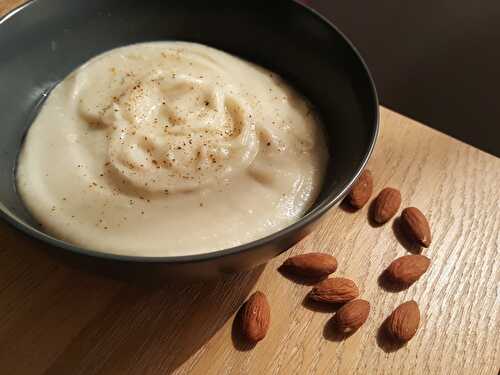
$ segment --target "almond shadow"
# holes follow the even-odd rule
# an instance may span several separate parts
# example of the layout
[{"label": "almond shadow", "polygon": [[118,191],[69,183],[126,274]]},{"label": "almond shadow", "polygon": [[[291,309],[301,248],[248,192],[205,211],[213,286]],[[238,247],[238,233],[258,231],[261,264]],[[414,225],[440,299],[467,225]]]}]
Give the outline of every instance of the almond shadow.
[{"label": "almond shadow", "polygon": [[367,216],[368,222],[371,227],[376,228],[382,227],[382,226],[387,223],[379,223],[374,220],[375,200],[374,198],[369,204],[369,207],[367,212]]},{"label": "almond shadow", "polygon": [[244,336],[242,332],[243,332],[242,325],[242,309],[243,305],[242,305],[235,317],[233,321],[231,332],[231,337],[234,348],[239,351],[244,352],[252,350],[256,345],[256,343],[252,343],[247,340]]},{"label": "almond shadow", "polygon": [[377,344],[383,351],[387,353],[391,353],[397,351],[406,345],[402,343],[396,341],[391,337],[389,335],[386,328],[387,322],[387,318],[378,329],[376,338]]},{"label": "almond shadow", "polygon": [[408,239],[404,232],[402,221],[401,217],[397,217],[394,221],[392,225],[392,229],[395,236],[398,241],[405,249],[411,253],[416,254],[420,254],[422,251],[422,247],[418,244]]},{"label": "almond shadow", "polygon": [[412,285],[410,284],[408,285],[394,282],[390,277],[387,271],[388,270],[384,270],[380,276],[378,277],[377,282],[378,284],[384,291],[392,293],[397,293],[407,289]]},{"label": "almond shadow", "polygon": [[339,331],[335,323],[335,316],[334,316],[328,320],[323,329],[323,337],[327,340],[331,341],[336,342],[344,341],[357,332],[357,330],[350,332],[346,333],[342,332]]},{"label": "almond shadow", "polygon": [[334,313],[344,304],[335,303],[331,303],[321,302],[313,300],[306,295],[303,300],[302,302],[302,306],[310,310],[315,312],[326,313]]},{"label": "almond shadow", "polygon": [[318,277],[312,278],[299,275],[297,275],[289,271],[285,266],[282,265],[276,270],[284,277],[293,282],[297,284],[309,286],[312,286],[325,279],[329,277],[328,276]]},{"label": "almond shadow", "polygon": [[349,204],[348,199],[348,197],[345,197],[342,201],[338,207],[345,212],[350,213],[354,213],[362,209],[363,208],[356,208]]}]

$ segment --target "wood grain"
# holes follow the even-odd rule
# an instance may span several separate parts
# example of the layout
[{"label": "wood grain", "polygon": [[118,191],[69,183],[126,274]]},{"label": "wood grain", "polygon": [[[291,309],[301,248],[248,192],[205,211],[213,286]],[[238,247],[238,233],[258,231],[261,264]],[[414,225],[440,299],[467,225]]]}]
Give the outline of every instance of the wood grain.
[{"label": "wood grain", "polygon": [[[386,109],[382,109],[380,137],[369,166],[375,178],[375,194],[387,185],[402,190],[403,207],[410,205],[420,208],[428,217],[433,231],[433,244],[422,252],[432,260],[430,270],[409,289],[397,292],[385,290],[379,283],[379,275],[393,259],[408,253],[393,221],[381,227],[372,227],[367,219],[368,206],[356,213],[334,208],[317,230],[288,252],[261,268],[223,280],[206,283],[171,285],[153,288],[88,272],[61,262],[47,247],[19,233],[0,221],[0,373],[8,374],[298,374],[497,374],[500,364],[500,160]],[[355,279],[363,297],[371,302],[372,310],[367,323],[351,337],[341,341],[331,333],[330,322],[333,311],[303,302],[310,287],[292,282],[275,271],[287,256],[311,250],[333,253],[339,261],[338,275]],[[268,294],[272,310],[271,326],[267,337],[252,349],[245,346],[233,329],[234,317],[240,305],[251,292],[258,289]],[[385,342],[378,333],[381,323],[398,304],[414,298],[420,306],[423,320],[416,336],[409,344],[396,350]],[[0,13],[22,1],[0,0]]]},{"label": "wood grain", "polygon": [[[169,285],[159,288],[139,286],[70,268],[51,255],[44,246],[20,234],[1,221],[0,226],[0,364],[5,374],[166,374],[229,374],[248,373],[271,374],[409,374],[425,372],[431,374],[495,374],[500,365],[499,272],[500,224],[500,160],[387,110],[383,109],[381,135],[370,165],[375,177],[375,192],[388,185],[399,187],[403,193],[403,206],[411,204],[421,208],[429,217],[433,229],[434,243],[424,252],[432,261],[430,270],[414,285],[407,290],[396,293],[384,290],[378,283],[380,273],[393,259],[408,252],[394,235],[392,226],[372,227],[367,220],[368,206],[356,214],[334,208],[318,230],[287,253],[269,263],[265,268],[207,284]],[[311,250],[334,253],[340,263],[336,274],[354,278],[360,287],[362,297],[371,301],[372,311],[368,321],[357,333],[343,341],[337,341],[329,330],[332,313],[303,303],[309,287],[293,283],[275,270],[288,255],[302,253]],[[234,314],[248,294],[255,289],[263,290],[271,300],[272,322],[268,337],[251,350],[245,347],[232,330]],[[414,298],[422,310],[422,323],[417,335],[407,346],[394,351],[377,337],[380,324],[399,303]]]},{"label": "wood grain", "polygon": [[0,17],[2,16],[11,10],[22,4],[26,2],[26,0],[0,0]]}]

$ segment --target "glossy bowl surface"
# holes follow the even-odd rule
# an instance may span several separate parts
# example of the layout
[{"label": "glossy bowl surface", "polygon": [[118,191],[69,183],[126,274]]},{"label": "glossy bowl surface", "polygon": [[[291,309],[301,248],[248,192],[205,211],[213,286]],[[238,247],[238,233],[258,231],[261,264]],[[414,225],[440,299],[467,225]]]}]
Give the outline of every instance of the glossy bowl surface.
[{"label": "glossy bowl surface", "polygon": [[[314,11],[296,2],[288,0],[265,1],[259,0],[240,2],[231,1],[165,0],[93,0],[79,1],[57,0],[34,0],[18,8],[0,20],[0,194],[0,215],[24,233],[61,249],[70,257],[90,258],[106,267],[110,264],[128,269],[160,270],[167,275],[200,277],[213,276],[249,268],[262,263],[287,249],[307,234],[324,214],[341,200],[366,164],[374,146],[378,130],[378,102],[374,84],[367,68],[357,51],[341,32]],[[325,124],[331,158],[322,192],[311,210],[296,223],[272,235],[237,247],[199,255],[167,257],[146,257],[111,255],[81,248],[54,238],[39,230],[16,193],[15,180],[16,160],[25,134],[44,99],[55,85],[74,69],[95,55],[119,46],[157,40],[182,40],[206,44],[254,62],[280,74],[300,91],[315,105]]]}]

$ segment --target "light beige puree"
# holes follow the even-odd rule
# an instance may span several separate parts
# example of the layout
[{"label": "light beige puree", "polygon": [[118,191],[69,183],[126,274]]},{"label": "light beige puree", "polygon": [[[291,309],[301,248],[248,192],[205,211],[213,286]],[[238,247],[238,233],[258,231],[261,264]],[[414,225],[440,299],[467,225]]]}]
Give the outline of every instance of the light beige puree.
[{"label": "light beige puree", "polygon": [[150,256],[195,254],[227,248],[266,236],[296,221],[311,205],[319,193],[328,156],[319,123],[307,102],[273,73],[218,50],[197,44],[176,42],[161,42],[133,45],[113,50],[94,58],[71,74],[53,90],[29,131],[21,153],[17,174],[18,189],[26,205],[45,230],[57,237],[83,247],[109,253]]}]

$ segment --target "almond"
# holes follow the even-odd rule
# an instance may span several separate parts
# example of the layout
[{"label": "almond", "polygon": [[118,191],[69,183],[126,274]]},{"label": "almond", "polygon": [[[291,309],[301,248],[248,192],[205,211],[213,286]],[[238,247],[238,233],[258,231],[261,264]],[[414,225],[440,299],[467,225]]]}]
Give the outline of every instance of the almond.
[{"label": "almond", "polygon": [[270,307],[266,297],[261,291],[257,291],[247,300],[242,309],[242,327],[243,335],[250,343],[256,343],[265,337],[269,327],[270,321]]},{"label": "almond", "polygon": [[349,302],[344,305],[339,309],[334,317],[334,321],[336,329],[340,332],[345,333],[350,333],[360,328],[366,321],[368,317],[370,310],[370,304],[367,300],[357,299]]},{"label": "almond", "polygon": [[410,340],[415,334],[418,328],[420,320],[420,312],[417,303],[414,301],[407,301],[396,308],[388,318],[386,322],[386,329],[391,338],[401,343],[404,343]]},{"label": "almond", "polygon": [[431,234],[430,227],[428,221],[422,212],[418,209],[414,207],[409,207],[404,209],[401,216],[402,224],[402,228],[407,237],[411,240],[425,247],[429,247],[431,240]]},{"label": "almond", "polygon": [[381,224],[385,223],[395,215],[399,208],[401,204],[401,196],[400,191],[394,188],[387,187],[382,190],[377,197],[374,202],[373,211],[373,219],[376,223]]},{"label": "almond", "polygon": [[418,280],[428,269],[430,264],[430,259],[422,255],[408,255],[395,259],[389,266],[386,271],[388,276],[391,280],[400,284],[409,285]]},{"label": "almond", "polygon": [[334,272],[337,268],[337,261],[335,257],[329,254],[323,253],[313,252],[310,253],[294,256],[287,259],[283,264],[281,268],[290,273],[301,276],[315,278],[325,277]]},{"label": "almond", "polygon": [[330,278],[322,281],[315,285],[309,294],[309,298],[316,301],[331,303],[344,303],[359,297],[359,289],[353,281],[349,279],[338,277],[340,278]]},{"label": "almond", "polygon": [[366,169],[361,174],[357,180],[352,187],[348,195],[347,200],[350,205],[355,208],[358,209],[362,208],[367,202],[372,194],[373,188],[373,180],[372,175],[370,171]]}]

